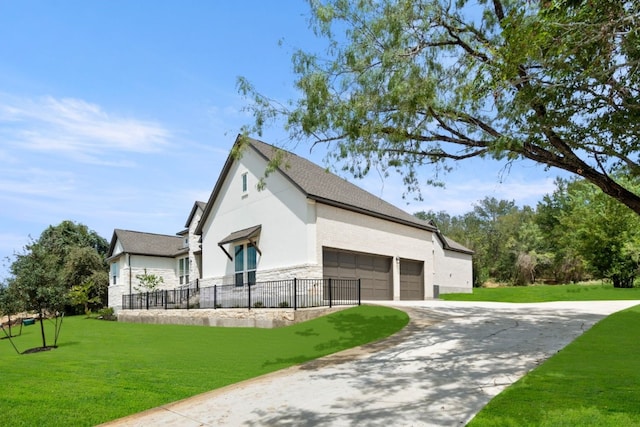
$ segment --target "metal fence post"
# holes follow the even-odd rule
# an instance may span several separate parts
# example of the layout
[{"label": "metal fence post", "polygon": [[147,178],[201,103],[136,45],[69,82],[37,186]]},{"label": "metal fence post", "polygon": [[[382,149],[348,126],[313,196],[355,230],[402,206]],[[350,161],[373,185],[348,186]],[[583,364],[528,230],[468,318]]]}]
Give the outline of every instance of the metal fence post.
[{"label": "metal fence post", "polygon": [[249,283],[247,284],[248,290],[248,309],[251,310],[251,284]]},{"label": "metal fence post", "polygon": [[358,305],[361,305],[361,279],[359,278],[357,282],[357,293]]},{"label": "metal fence post", "polygon": [[213,292],[214,294],[213,299],[214,305],[214,309],[217,309],[217,285],[214,285],[213,288]]},{"label": "metal fence post", "polygon": [[146,309],[149,310],[149,292],[146,292]]},{"label": "metal fence post", "polygon": [[294,310],[297,310],[297,280],[295,277],[293,280],[293,300]]},{"label": "metal fence post", "polygon": [[329,302],[329,307],[332,308],[332,280],[330,277],[328,280],[328,284]]},{"label": "metal fence post", "polygon": [[168,308],[168,290],[164,290],[164,309],[167,310]]},{"label": "metal fence post", "polygon": [[189,310],[189,305],[190,291],[188,286],[187,288],[187,296],[186,301],[187,299],[187,304],[186,309]]}]

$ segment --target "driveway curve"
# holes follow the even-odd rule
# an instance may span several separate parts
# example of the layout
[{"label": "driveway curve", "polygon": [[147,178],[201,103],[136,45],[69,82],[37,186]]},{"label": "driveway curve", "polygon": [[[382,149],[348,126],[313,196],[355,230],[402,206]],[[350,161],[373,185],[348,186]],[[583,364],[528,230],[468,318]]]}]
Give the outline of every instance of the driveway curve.
[{"label": "driveway curve", "polygon": [[107,423],[107,426],[365,426],[463,426],[498,393],[565,346],[605,316],[640,303],[636,301],[561,302],[526,304],[436,301],[394,302],[382,304],[406,310],[412,319],[407,327],[390,338],[180,401]]}]

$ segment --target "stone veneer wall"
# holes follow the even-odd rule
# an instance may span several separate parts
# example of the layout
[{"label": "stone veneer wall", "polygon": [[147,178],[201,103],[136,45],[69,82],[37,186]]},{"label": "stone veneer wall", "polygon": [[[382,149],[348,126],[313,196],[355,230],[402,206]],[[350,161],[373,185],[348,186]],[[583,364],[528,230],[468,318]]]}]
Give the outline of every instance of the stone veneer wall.
[{"label": "stone veneer wall", "polygon": [[[296,279],[322,279],[323,275],[322,266],[314,264],[306,264],[291,267],[267,270],[261,270],[258,268],[256,275],[256,281],[261,282]],[[199,280],[200,288],[223,284],[233,283],[233,276],[203,278]]]},{"label": "stone veneer wall", "polygon": [[172,310],[122,310],[118,312],[118,321],[133,323],[168,324],[226,327],[247,327],[270,328],[287,326],[313,319],[325,315],[348,308],[349,306],[330,307],[324,307],[295,310],[291,309],[216,309]]}]

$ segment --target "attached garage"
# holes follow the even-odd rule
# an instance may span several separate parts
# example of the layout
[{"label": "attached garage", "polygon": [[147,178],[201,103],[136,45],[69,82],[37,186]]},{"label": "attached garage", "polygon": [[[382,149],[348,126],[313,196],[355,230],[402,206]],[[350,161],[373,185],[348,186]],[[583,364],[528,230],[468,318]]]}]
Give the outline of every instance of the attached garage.
[{"label": "attached garage", "polygon": [[393,298],[392,261],[391,257],[386,257],[377,255],[323,248],[323,275],[325,278],[348,279],[361,279],[361,299],[366,300],[390,300]]},{"label": "attached garage", "polygon": [[424,262],[401,259],[400,262],[400,300],[424,300]]}]

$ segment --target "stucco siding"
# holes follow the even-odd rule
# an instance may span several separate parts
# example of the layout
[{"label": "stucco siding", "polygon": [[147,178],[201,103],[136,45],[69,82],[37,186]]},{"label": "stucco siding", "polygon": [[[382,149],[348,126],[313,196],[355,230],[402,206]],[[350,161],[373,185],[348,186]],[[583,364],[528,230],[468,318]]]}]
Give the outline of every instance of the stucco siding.
[{"label": "stucco siding", "polygon": [[325,247],[392,257],[393,281],[393,299],[399,299],[400,293],[400,281],[399,262],[401,258],[423,261],[424,265],[425,298],[433,298],[433,272],[434,274],[432,232],[411,227],[320,203],[316,203],[317,225],[316,262],[322,266],[322,248]]},{"label": "stucco siding", "polygon": [[[218,246],[219,242],[233,232],[258,225],[263,226],[257,240],[257,245],[262,254],[258,256],[257,272],[286,268],[315,262],[315,254],[310,248],[309,239],[314,237],[313,224],[307,225],[308,218],[315,216],[315,206],[308,204],[305,196],[289,181],[276,171],[266,179],[265,189],[258,190],[257,185],[266,168],[266,161],[248,148],[240,161],[234,162],[221,186],[221,189],[202,228],[202,277],[207,278],[228,276],[234,274],[234,264]],[[242,191],[242,177],[245,173],[247,178],[247,192]],[[233,253],[233,242],[223,246],[229,253]]]},{"label": "stucco siding", "polygon": [[451,293],[471,293],[473,280],[472,275],[472,255],[444,249],[440,241],[436,239],[434,255],[434,262],[437,266],[434,279],[434,285],[438,285],[440,294]]}]

